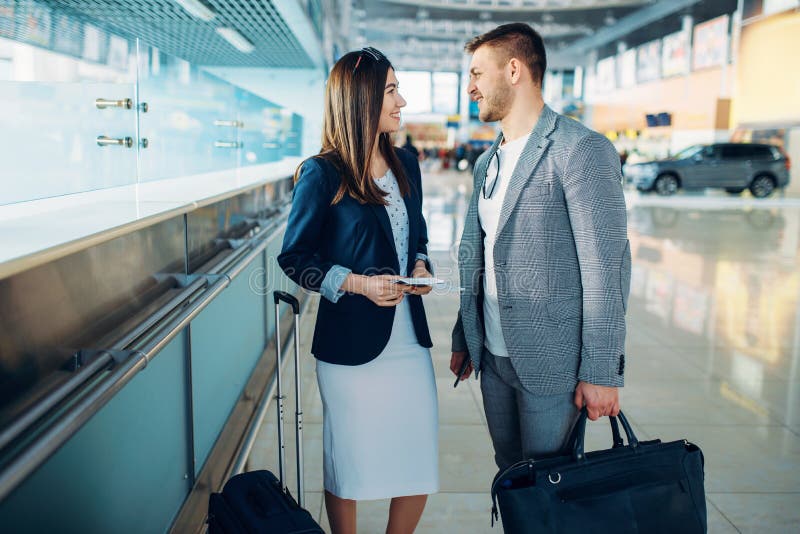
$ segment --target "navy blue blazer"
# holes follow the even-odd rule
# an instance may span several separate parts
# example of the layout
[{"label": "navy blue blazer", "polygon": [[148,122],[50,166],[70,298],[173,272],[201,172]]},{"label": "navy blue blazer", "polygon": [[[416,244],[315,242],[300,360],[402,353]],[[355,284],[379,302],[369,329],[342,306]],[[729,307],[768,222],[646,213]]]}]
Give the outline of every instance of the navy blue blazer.
[{"label": "navy blue blazer", "polygon": [[[321,158],[311,158],[304,163],[293,193],[293,201],[281,252],[277,261],[288,277],[305,289],[318,292],[326,275],[334,264],[350,268],[354,274],[401,274],[389,218],[384,205],[361,204],[348,195],[335,205],[330,204],[340,185],[340,176],[333,164]],[[335,303],[325,298],[320,299],[311,351],[317,359],[330,363],[348,365],[360,365],[375,359],[387,345],[391,332],[396,307],[380,307],[364,296],[346,293]],[[404,197],[409,220],[409,244],[407,274],[412,273],[417,253],[427,254],[427,229],[422,213],[422,194],[419,164],[411,154],[401,148],[396,150],[410,185],[410,194]],[[418,343],[425,348],[432,345],[421,296],[406,294]]]}]

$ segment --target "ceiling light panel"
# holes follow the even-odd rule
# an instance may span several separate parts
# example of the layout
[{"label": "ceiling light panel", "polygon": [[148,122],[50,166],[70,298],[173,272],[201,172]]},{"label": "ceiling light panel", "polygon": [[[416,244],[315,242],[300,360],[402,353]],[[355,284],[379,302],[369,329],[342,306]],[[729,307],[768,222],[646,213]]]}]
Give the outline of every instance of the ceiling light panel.
[{"label": "ceiling light panel", "polygon": [[237,31],[235,29],[226,27],[216,28],[216,32],[220,35],[233,46],[244,53],[250,53],[255,49],[254,45]]},{"label": "ceiling light panel", "polygon": [[196,18],[207,22],[212,20],[215,16],[215,12],[206,4],[200,0],[173,0],[182,7],[190,14]]},{"label": "ceiling light panel", "polygon": [[[166,53],[179,57],[197,65],[218,66],[313,68],[313,63],[274,5],[281,0],[205,0],[204,3],[216,14],[212,20],[205,21],[193,14],[176,0],[45,0],[40,2],[27,1],[31,4],[52,6],[54,14],[64,13],[102,28],[111,33],[131,38],[138,37]],[[254,46],[252,53],[246,53],[234,47],[216,31],[217,27],[233,28]]]}]

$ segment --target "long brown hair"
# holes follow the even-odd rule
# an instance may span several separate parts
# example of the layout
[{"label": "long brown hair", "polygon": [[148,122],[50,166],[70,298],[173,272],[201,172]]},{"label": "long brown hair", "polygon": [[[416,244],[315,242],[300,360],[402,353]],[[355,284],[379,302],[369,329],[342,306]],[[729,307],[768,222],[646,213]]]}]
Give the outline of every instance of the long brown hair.
[{"label": "long brown hair", "polygon": [[[388,71],[392,66],[388,59],[376,50],[371,48],[347,53],[336,62],[326,83],[322,144],[321,153],[312,157],[322,158],[330,162],[339,172],[342,182],[331,204],[336,204],[348,195],[363,204],[367,203],[386,205],[386,193],[375,184],[370,174],[374,145],[378,142],[378,149],[396,178],[402,195],[409,194],[409,183],[388,133],[378,133]],[[294,175],[295,183],[299,178],[302,162]]]}]

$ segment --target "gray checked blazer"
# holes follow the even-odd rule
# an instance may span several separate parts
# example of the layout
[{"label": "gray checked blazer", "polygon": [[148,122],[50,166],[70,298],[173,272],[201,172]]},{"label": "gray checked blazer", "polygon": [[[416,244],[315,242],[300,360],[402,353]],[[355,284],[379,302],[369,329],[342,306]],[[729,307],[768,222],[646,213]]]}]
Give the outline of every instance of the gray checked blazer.
[{"label": "gray checked blazer", "polygon": [[[606,138],[545,106],[515,169],[502,207],[494,251],[494,258],[502,332],[512,363],[523,386],[534,394],[547,395],[573,391],[578,380],[605,386],[623,386],[624,367],[625,317],[630,281],[630,251],[627,237],[626,208],[621,184],[620,161],[614,148]],[[467,351],[478,373],[484,344],[482,279],[484,270],[483,234],[478,215],[478,201],[489,162],[503,135],[475,163],[473,191],[458,254],[462,293],[458,318],[452,334],[452,351]]]}]

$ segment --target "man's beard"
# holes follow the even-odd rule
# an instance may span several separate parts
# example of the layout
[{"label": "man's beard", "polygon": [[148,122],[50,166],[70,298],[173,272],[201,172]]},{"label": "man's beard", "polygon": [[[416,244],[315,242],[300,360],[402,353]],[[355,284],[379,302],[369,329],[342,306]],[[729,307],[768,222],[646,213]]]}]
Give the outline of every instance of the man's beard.
[{"label": "man's beard", "polygon": [[503,119],[507,114],[512,102],[512,94],[510,86],[506,84],[501,84],[491,96],[484,95],[484,106],[479,115],[480,120],[484,122],[494,122]]}]

